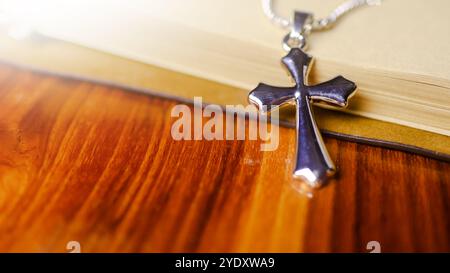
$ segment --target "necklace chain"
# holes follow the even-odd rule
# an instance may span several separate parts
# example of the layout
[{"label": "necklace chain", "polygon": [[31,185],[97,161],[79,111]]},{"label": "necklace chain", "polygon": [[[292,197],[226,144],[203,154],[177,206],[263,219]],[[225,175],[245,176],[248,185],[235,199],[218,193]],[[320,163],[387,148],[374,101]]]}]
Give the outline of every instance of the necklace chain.
[{"label": "necklace chain", "polygon": [[[314,31],[319,30],[323,30],[327,29],[331,27],[335,24],[337,20],[343,16],[356,8],[367,5],[372,6],[381,4],[381,0],[348,0],[340,5],[331,12],[327,17],[319,19],[315,19],[309,27],[310,30]],[[292,22],[288,19],[276,14],[273,8],[273,0],[262,0],[262,7],[265,14],[271,21],[274,24],[284,29],[290,29],[292,26]]]}]

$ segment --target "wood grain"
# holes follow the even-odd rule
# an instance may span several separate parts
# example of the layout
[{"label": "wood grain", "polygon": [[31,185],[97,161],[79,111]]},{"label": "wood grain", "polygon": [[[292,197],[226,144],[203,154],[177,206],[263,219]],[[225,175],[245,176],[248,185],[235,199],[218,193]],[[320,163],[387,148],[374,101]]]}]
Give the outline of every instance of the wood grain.
[{"label": "wood grain", "polygon": [[367,241],[379,240],[382,252],[401,251],[450,251],[450,164],[407,153],[327,138],[325,142],[340,171],[337,180],[310,199],[293,191],[291,176],[295,143],[294,130],[280,127],[280,146],[275,152],[260,152],[258,141],[174,141],[169,133],[173,121],[169,113],[176,101],[130,92],[109,86],[46,75],[5,65],[0,65],[0,251],[15,252],[66,252],[67,241],[80,241],[82,252],[179,252],[183,251],[218,252],[242,251],[259,252],[366,252]]}]

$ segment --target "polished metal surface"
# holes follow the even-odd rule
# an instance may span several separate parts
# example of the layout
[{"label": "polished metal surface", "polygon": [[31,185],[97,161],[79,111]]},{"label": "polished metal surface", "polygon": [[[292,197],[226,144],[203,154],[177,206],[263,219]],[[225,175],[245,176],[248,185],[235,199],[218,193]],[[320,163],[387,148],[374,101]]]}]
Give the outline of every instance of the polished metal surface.
[{"label": "polished metal surface", "polygon": [[[307,85],[308,74],[312,64],[312,58],[303,51],[307,46],[307,37],[312,30],[319,30],[331,26],[336,20],[353,9],[360,6],[373,3],[374,1],[353,0],[345,2],[332,12],[326,19],[314,20],[313,15],[309,13],[295,11],[293,23],[273,13],[272,2],[263,0],[263,9],[267,16],[275,23],[283,27],[290,27],[291,31],[283,38],[283,48],[289,52],[282,60],[296,84],[292,87],[276,87],[260,83],[254,90],[249,93],[249,101],[258,107],[261,112],[270,111],[285,104],[296,104],[297,145],[296,160],[293,176],[307,182],[302,184],[310,188],[319,188],[327,182],[327,178],[335,173],[335,166],[330,158],[322,139],[320,132],[315,122],[312,107],[313,102],[326,103],[341,107],[346,107],[349,98],[354,94],[356,87],[354,83],[340,76],[326,82],[313,86]],[[299,190],[306,193],[303,186],[293,185]]]},{"label": "polished metal surface", "polygon": [[306,50],[307,45],[306,40],[308,33],[309,35],[310,29],[307,27],[310,26],[313,19],[312,14],[303,12],[296,11],[294,15],[294,23],[291,32],[287,34],[283,40],[283,49],[289,51],[293,48],[298,48]]},{"label": "polished metal surface", "polygon": [[294,177],[303,179],[311,188],[317,188],[325,184],[327,177],[331,176],[335,171],[334,164],[330,158],[322,139],[320,132],[314,120],[312,105],[313,102],[325,102],[336,106],[345,107],[350,96],[354,94],[356,87],[354,83],[340,76],[326,82],[312,86],[308,86],[306,82],[312,63],[312,58],[308,55],[298,48],[292,48],[288,54],[282,60],[282,62],[289,72],[296,84],[292,87],[276,87],[260,83],[249,95],[249,101],[260,109],[260,111],[264,111],[266,106],[268,111],[285,104],[295,104],[297,109],[297,143],[296,164],[293,173]]}]

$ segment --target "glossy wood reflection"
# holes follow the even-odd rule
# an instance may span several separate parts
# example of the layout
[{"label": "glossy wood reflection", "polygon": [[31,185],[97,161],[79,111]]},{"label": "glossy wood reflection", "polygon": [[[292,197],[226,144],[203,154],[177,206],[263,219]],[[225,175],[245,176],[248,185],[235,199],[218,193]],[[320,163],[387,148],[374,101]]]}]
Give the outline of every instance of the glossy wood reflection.
[{"label": "glossy wood reflection", "polygon": [[383,251],[450,251],[450,164],[406,153],[326,138],[325,142],[340,171],[337,181],[318,193],[311,199],[297,193],[290,186],[295,146],[295,131],[280,127],[280,147],[274,152],[261,152],[258,141],[174,141],[169,133],[173,121],[169,112],[177,102],[126,91],[108,86],[56,77],[2,65],[0,71],[0,251],[38,252],[65,252],[67,241],[80,241],[82,252],[169,251],[249,251],[253,252],[344,251],[366,251],[368,241],[378,240]]}]

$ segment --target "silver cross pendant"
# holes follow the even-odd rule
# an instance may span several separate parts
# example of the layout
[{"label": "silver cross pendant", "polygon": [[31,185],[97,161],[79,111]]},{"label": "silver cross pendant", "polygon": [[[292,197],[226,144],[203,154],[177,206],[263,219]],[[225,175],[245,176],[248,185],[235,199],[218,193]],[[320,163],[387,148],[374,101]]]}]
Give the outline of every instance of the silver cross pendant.
[{"label": "silver cross pendant", "polygon": [[[307,85],[308,74],[314,60],[302,50],[305,46],[305,41],[304,36],[307,26],[312,19],[312,15],[307,13],[296,12],[294,19],[293,30],[286,37],[283,44],[291,51],[282,59],[282,63],[287,69],[295,82],[295,86],[291,87],[277,87],[268,85],[261,83],[253,90],[249,94],[249,101],[253,104],[257,106],[260,111],[270,111],[284,104],[294,104],[296,107],[296,122],[297,140],[296,163],[293,173],[294,178],[302,179],[310,188],[318,188],[324,185],[328,177],[332,176],[335,172],[335,167],[328,153],[324,144],[319,130],[314,119],[312,105],[313,102],[324,102],[341,107],[346,107],[349,98],[355,93],[356,87],[355,83],[340,76],[326,82],[313,86]],[[294,46],[287,43],[291,40],[298,43]]]}]

